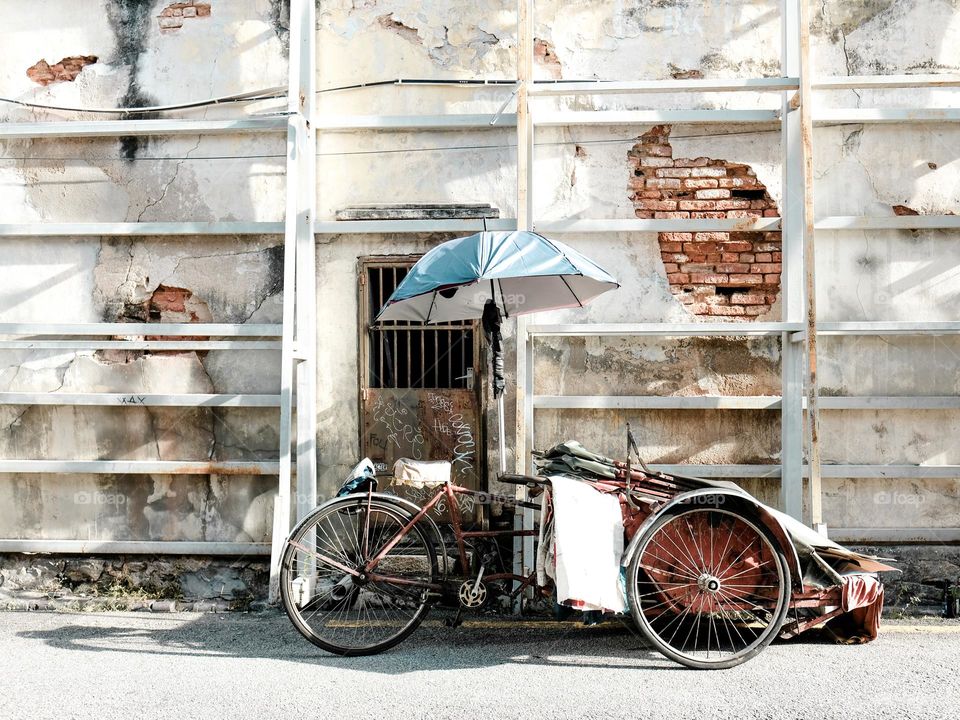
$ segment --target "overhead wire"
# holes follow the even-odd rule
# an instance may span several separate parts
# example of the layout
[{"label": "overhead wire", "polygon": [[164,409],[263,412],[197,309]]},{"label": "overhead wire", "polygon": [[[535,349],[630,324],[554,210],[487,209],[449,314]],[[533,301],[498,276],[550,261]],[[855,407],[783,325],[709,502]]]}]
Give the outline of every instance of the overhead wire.
[{"label": "overhead wire", "polygon": [[[51,156],[12,156],[0,157],[0,161],[8,160],[89,161],[193,161],[259,159],[276,159],[287,158],[285,153],[269,154],[223,155],[199,156],[135,156],[131,158],[96,156],[55,157]],[[327,157],[396,154],[403,153],[508,149],[517,147],[515,143],[497,143],[499,144],[450,145],[426,147],[336,151],[317,152],[316,157]],[[637,141],[637,136],[617,138],[552,141],[534,142],[534,147],[619,144]],[[671,135],[672,140],[689,139],[714,138],[780,133],[779,129],[760,129],[731,132],[678,135]],[[838,127],[856,125],[861,123],[831,123],[823,127]]]}]

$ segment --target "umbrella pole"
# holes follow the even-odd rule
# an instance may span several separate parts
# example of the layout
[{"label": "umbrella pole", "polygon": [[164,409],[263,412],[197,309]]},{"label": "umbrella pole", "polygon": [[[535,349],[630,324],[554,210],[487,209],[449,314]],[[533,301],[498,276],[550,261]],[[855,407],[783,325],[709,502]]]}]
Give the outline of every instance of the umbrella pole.
[{"label": "umbrella pole", "polygon": [[497,397],[498,425],[498,445],[500,472],[501,475],[506,473],[507,467],[505,452],[505,422],[504,399],[503,392]]}]

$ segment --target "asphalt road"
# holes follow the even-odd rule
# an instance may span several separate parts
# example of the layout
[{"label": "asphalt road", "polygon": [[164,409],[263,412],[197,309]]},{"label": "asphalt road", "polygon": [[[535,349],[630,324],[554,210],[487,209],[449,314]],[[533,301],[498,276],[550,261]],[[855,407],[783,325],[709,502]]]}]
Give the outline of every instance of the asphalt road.
[{"label": "asphalt road", "polygon": [[345,659],[327,655],[300,638],[282,614],[23,613],[0,613],[0,719],[85,718],[258,718],[554,718],[910,718],[954,718],[960,705],[960,624],[937,622],[884,623],[880,640],[865,646],[841,646],[815,642],[775,644],[751,662],[732,670],[707,672],[682,669],[648,650],[633,633],[616,624],[586,628],[572,623],[510,622],[476,619],[453,631],[430,619],[403,645],[377,657]]}]

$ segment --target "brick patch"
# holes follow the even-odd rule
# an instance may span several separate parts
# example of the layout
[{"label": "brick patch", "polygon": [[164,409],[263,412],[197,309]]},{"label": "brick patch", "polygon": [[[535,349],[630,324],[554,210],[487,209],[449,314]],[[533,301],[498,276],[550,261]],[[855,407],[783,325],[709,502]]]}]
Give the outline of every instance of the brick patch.
[{"label": "brick patch", "polygon": [[[663,232],[658,235],[661,256],[671,291],[690,313],[698,316],[723,317],[733,320],[752,320],[765,313],[776,300],[779,292],[781,267],[781,232]],[[669,139],[670,126],[660,125],[643,134],[628,154],[633,173],[629,187],[637,218],[754,218],[779,216],[776,204],[748,165],[704,157],[675,159]]]},{"label": "brick patch", "polygon": [[165,33],[175,31],[181,28],[185,20],[207,17],[211,15],[211,7],[209,3],[195,2],[190,0],[183,2],[175,2],[165,7],[157,17],[160,31]]},{"label": "brick patch", "polygon": [[562,67],[553,44],[546,40],[534,38],[534,61],[541,66],[547,69],[551,79],[562,79]]},{"label": "brick patch", "polygon": [[65,57],[53,65],[48,64],[46,60],[42,59],[26,70],[26,74],[33,81],[44,86],[61,82],[73,82],[85,66],[98,62],[98,56],[90,56],[75,56]]}]

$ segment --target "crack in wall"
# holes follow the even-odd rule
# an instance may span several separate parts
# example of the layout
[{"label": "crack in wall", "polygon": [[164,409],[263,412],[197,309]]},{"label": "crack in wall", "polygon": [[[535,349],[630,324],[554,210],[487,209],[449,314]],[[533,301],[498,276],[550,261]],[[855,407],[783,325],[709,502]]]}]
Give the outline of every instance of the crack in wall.
[{"label": "crack in wall", "polygon": [[141,221],[144,214],[150,209],[154,207],[163,201],[168,190],[177,179],[181,169],[186,161],[189,159],[191,154],[197,150],[202,140],[202,136],[198,136],[196,144],[189,150],[185,153],[183,158],[176,163],[174,172],[169,181],[164,184],[158,198],[154,201],[148,201],[138,214],[137,218],[137,222]]}]

